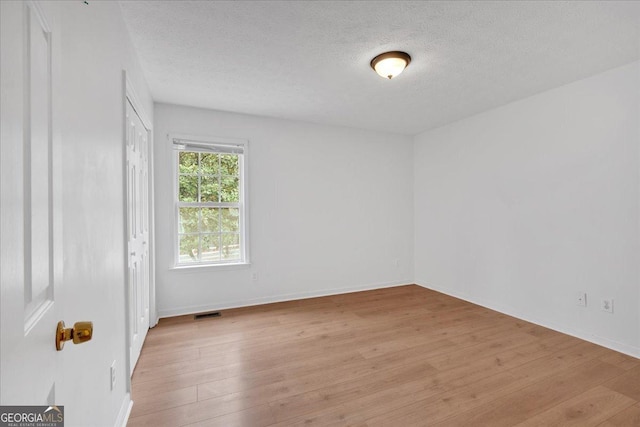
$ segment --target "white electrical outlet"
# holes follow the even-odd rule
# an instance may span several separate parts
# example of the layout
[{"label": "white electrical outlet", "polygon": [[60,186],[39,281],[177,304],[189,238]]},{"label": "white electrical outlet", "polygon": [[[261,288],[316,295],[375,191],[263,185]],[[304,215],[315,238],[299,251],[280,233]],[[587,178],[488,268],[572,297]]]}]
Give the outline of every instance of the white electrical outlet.
[{"label": "white electrical outlet", "polygon": [[612,299],[602,299],[601,304],[601,310],[609,313],[613,313],[614,307],[614,300]]},{"label": "white electrical outlet", "polygon": [[257,272],[253,272],[251,276],[253,281],[257,281],[258,279],[258,274]]},{"label": "white electrical outlet", "polygon": [[587,294],[584,292],[579,292],[577,295],[577,297],[576,302],[578,306],[586,307],[587,303]]},{"label": "white electrical outlet", "polygon": [[110,368],[110,385],[111,391],[113,391],[115,387],[116,381],[116,361],[114,360],[111,365]]},{"label": "white electrical outlet", "polygon": [[394,262],[393,261],[395,267],[398,268],[400,265],[400,261],[399,259],[395,259]]}]

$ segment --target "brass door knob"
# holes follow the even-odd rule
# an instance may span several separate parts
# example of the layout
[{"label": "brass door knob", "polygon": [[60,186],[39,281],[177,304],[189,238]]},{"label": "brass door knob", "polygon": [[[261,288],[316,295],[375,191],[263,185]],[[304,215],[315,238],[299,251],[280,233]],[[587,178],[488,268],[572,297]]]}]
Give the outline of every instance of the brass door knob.
[{"label": "brass door knob", "polygon": [[91,340],[93,331],[93,323],[89,321],[76,322],[73,328],[65,328],[65,324],[63,321],[59,321],[57,325],[56,336],[56,347],[57,351],[61,351],[64,347],[64,341],[72,340],[74,344],[80,344],[85,342]]}]

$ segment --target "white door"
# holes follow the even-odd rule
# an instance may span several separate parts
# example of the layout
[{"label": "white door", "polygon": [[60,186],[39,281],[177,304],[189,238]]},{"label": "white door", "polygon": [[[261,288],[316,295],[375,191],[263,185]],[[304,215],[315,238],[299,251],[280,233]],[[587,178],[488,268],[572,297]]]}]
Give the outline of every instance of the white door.
[{"label": "white door", "polygon": [[128,267],[129,308],[130,328],[129,334],[130,342],[130,369],[132,374],[140,354],[143,343],[149,328],[149,294],[150,272],[149,249],[149,147],[148,132],[132,105],[127,100],[126,111],[126,159],[127,181],[127,215],[128,249],[129,258]]},{"label": "white door", "polygon": [[55,9],[44,3],[1,1],[0,6],[0,81],[1,87],[0,124],[1,199],[0,249],[1,305],[0,345],[0,405],[56,405],[56,385],[58,354],[55,345],[56,322],[61,319],[60,303],[56,301],[56,289],[59,285],[61,274],[61,220],[59,216],[61,195],[59,184],[59,139],[57,135],[57,122],[53,112],[52,103],[58,54]]}]

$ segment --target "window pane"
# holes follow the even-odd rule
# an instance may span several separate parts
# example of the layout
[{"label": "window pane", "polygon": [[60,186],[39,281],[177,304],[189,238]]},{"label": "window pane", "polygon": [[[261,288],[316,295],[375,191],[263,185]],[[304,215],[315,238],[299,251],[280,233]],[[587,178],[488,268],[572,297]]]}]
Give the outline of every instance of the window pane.
[{"label": "window pane", "polygon": [[201,234],[202,250],[202,255],[201,260],[204,262],[220,261],[220,234]]},{"label": "window pane", "polygon": [[[242,209],[240,165],[241,155],[205,152],[179,151],[177,155],[178,191],[177,197],[178,207],[178,223],[177,238],[178,264],[207,264],[234,263],[243,259],[244,252],[240,245],[245,237],[239,233],[245,228],[241,222],[240,211]],[[232,207],[220,207],[219,204],[225,204]]]},{"label": "window pane", "polygon": [[239,209],[235,208],[220,208],[221,214],[221,232],[239,232]]},{"label": "window pane", "polygon": [[191,235],[179,234],[179,263],[187,263],[200,261],[199,252],[199,235]]},{"label": "window pane", "polygon": [[235,260],[240,259],[239,234],[227,234],[223,233],[221,236],[221,245],[222,243],[221,258],[224,260]]},{"label": "window pane", "polygon": [[202,208],[201,213],[201,231],[207,233],[218,233],[220,230],[220,209],[216,208]]},{"label": "window pane", "polygon": [[192,175],[179,175],[179,201],[186,202],[197,202],[198,186],[198,176]]},{"label": "window pane", "polygon": [[219,196],[219,182],[217,177],[201,176],[201,202],[218,202]]},{"label": "window pane", "polygon": [[239,177],[223,176],[221,179],[222,182],[220,196],[222,202],[239,202]]},{"label": "window pane", "polygon": [[224,154],[220,155],[220,159],[221,163],[220,168],[220,174],[225,175],[233,175],[237,176],[239,174],[238,159],[239,159],[238,155],[230,154]]},{"label": "window pane", "polygon": [[196,174],[198,167],[198,153],[190,152],[179,152],[179,173]]},{"label": "window pane", "polygon": [[204,153],[201,154],[200,167],[200,173],[204,175],[217,175],[219,172],[219,155],[215,154],[208,154]]},{"label": "window pane", "polygon": [[178,229],[180,233],[198,233],[198,208],[179,208],[179,227]]}]

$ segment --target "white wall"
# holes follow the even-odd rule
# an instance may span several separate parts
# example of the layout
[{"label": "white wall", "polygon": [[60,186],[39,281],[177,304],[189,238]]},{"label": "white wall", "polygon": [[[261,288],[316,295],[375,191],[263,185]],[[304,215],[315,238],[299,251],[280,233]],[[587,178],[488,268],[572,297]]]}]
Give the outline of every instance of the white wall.
[{"label": "white wall", "polygon": [[[640,275],[639,146],[640,64],[636,62],[418,135],[415,139],[415,278],[418,283],[537,323],[640,356]],[[615,298],[614,315],[600,311],[599,304],[602,298]],[[575,305],[578,291],[588,292],[588,307]]]},{"label": "white wall", "polygon": [[[63,165],[63,222],[64,281],[55,303],[64,304],[65,322],[72,325],[75,321],[90,320],[94,322],[94,335],[92,341],[81,346],[68,345],[60,355],[63,379],[55,402],[65,405],[66,426],[113,426],[130,402],[126,389],[127,371],[125,367],[125,288],[123,196],[123,91],[122,70],[126,69],[140,99],[149,116],[153,115],[153,105],[127,34],[119,6],[116,2],[57,2],[61,15],[62,85],[58,107],[62,125]],[[115,390],[110,392],[109,370],[112,360],[116,360],[117,378]]]},{"label": "white wall", "polygon": [[[412,244],[413,206],[412,138],[403,136],[162,104],[155,104],[155,173],[157,253],[157,303],[160,316],[165,316],[400,284],[412,283],[413,249]],[[173,238],[172,151],[166,133],[180,133],[249,139],[249,175],[251,264],[249,268],[218,270],[214,268],[173,270]],[[258,273],[258,281],[252,281],[251,274]]]}]

